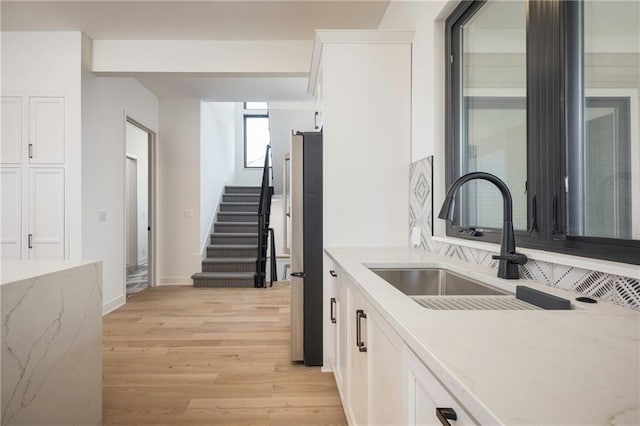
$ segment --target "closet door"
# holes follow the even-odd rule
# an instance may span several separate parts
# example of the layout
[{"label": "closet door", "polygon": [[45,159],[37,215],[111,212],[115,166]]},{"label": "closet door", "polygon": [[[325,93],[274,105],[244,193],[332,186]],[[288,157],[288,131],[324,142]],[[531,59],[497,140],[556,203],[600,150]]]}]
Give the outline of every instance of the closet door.
[{"label": "closet door", "polygon": [[6,97],[2,96],[0,100],[1,118],[1,135],[0,162],[3,164],[20,164],[22,159],[22,99],[19,97]]},{"label": "closet door", "polygon": [[29,162],[32,164],[63,164],[65,160],[65,154],[64,150],[65,142],[65,134],[64,123],[65,119],[64,106],[64,98],[60,97],[29,97]]},{"label": "closet door", "polygon": [[20,167],[0,168],[0,189],[1,193],[0,214],[0,258],[3,260],[20,260],[22,256],[22,219],[21,196],[21,171]]},{"label": "closet door", "polygon": [[64,259],[64,207],[65,203],[64,184],[64,168],[30,168],[29,173],[29,227],[28,231],[29,259],[40,260]]}]

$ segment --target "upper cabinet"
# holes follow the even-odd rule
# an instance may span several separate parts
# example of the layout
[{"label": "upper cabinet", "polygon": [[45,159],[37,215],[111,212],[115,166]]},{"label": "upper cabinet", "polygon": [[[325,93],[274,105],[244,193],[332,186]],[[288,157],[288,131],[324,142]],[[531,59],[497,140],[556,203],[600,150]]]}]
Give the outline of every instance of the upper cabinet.
[{"label": "upper cabinet", "polygon": [[65,130],[64,126],[65,120],[64,98],[58,97],[29,97],[29,164],[63,164],[65,160]]},{"label": "upper cabinet", "polygon": [[0,101],[1,117],[1,138],[0,161],[3,164],[20,164],[22,159],[22,101],[21,97],[2,97]]}]

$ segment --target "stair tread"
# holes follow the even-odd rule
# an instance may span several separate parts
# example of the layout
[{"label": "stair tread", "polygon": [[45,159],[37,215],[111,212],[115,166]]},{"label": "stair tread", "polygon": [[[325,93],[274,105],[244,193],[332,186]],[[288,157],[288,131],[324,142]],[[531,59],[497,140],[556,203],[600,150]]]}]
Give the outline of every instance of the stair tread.
[{"label": "stair tread", "polygon": [[232,279],[253,279],[256,272],[199,272],[192,275],[192,279],[202,278],[209,279],[215,278]]},{"label": "stair tread", "polygon": [[221,224],[233,226],[234,224],[235,226],[242,225],[246,225],[257,226],[257,222],[215,222],[215,224]]},{"label": "stair tread", "polygon": [[228,257],[226,258],[206,258],[201,261],[204,263],[253,263],[258,259],[255,257]]},{"label": "stair tread", "polygon": [[257,232],[253,233],[242,233],[232,232],[228,233],[220,232],[213,232],[215,233],[211,234],[212,236],[231,237],[243,238],[244,237],[257,237],[259,234]]},{"label": "stair tread", "polygon": [[218,214],[221,215],[230,215],[249,216],[257,216],[257,213],[255,212],[235,212],[219,211]]},{"label": "stair tread", "polygon": [[221,205],[230,205],[234,206],[245,205],[250,205],[255,206],[259,205],[259,202],[250,202],[234,201],[232,202],[224,201],[219,204]]}]

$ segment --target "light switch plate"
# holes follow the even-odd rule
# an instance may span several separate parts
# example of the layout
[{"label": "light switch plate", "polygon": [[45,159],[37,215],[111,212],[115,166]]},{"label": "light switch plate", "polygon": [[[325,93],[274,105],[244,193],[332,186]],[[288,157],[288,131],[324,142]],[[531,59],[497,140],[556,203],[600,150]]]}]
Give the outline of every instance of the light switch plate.
[{"label": "light switch plate", "polygon": [[184,218],[192,218],[194,217],[194,213],[192,209],[185,209],[184,212]]},{"label": "light switch plate", "polygon": [[421,243],[421,231],[420,227],[414,227],[412,228],[411,237],[411,244],[416,247],[419,247]]},{"label": "light switch plate", "polygon": [[100,210],[97,215],[98,221],[99,222],[106,222],[107,220],[107,212],[104,210]]}]

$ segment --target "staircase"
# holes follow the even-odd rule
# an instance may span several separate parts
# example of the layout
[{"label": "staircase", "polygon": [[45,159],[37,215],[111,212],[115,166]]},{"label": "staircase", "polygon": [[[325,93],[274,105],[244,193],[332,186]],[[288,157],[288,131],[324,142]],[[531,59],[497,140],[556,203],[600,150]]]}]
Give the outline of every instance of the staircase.
[{"label": "staircase", "polygon": [[217,213],[217,220],[214,224],[214,232],[210,237],[210,243],[207,247],[207,256],[202,262],[202,272],[193,274],[194,287],[254,287],[255,283],[258,242],[258,210],[261,187],[257,186],[227,186]]}]

